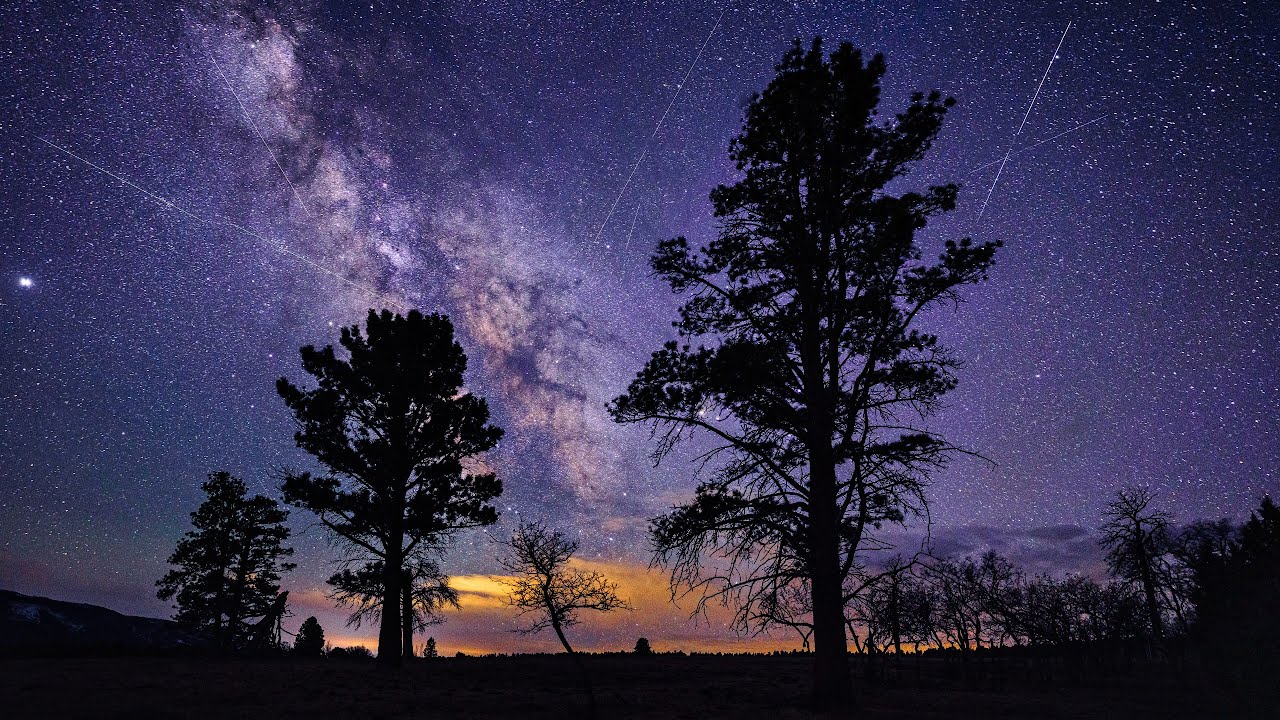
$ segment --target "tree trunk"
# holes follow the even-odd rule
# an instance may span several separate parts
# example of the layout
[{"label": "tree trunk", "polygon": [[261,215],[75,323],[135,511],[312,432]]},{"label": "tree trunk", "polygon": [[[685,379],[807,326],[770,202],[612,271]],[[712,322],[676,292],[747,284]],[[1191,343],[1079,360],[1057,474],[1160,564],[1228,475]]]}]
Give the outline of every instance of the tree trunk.
[{"label": "tree trunk", "polygon": [[901,619],[900,615],[901,611],[899,580],[895,574],[890,590],[890,613],[892,641],[895,649],[895,653],[899,658],[899,665],[902,652],[901,629]]},{"label": "tree trunk", "polygon": [[225,577],[224,575],[215,594],[214,604],[216,613],[215,622],[215,641],[219,652],[226,653],[230,647],[227,636],[228,621],[227,616],[225,584]]},{"label": "tree trunk", "polygon": [[[851,698],[852,689],[848,661],[845,629],[843,579],[841,575],[835,458],[831,444],[834,426],[832,402],[825,379],[825,369],[821,352],[823,337],[813,297],[803,297],[802,334],[799,351],[804,386],[803,393],[807,414],[806,443],[809,459],[809,516],[810,568],[814,653],[814,707],[820,711],[846,706]],[[814,288],[819,286],[821,278],[815,273]]]},{"label": "tree trunk", "polygon": [[814,661],[814,701],[817,709],[825,710],[843,706],[849,701],[852,689],[849,674],[836,516],[836,485],[828,434],[825,441],[810,448],[810,504],[811,582],[813,617]]},{"label": "tree trunk", "polygon": [[[1158,644],[1163,636],[1163,625],[1156,593],[1152,563],[1144,543],[1139,539],[1138,544],[1138,559],[1140,566],[1140,574],[1152,631],[1153,644]],[[1141,534],[1141,527],[1137,526],[1134,531]]]},{"label": "tree trunk", "polygon": [[415,658],[415,653],[413,641],[414,631],[413,619],[414,621],[412,586],[412,579],[405,572],[401,589],[402,603],[401,627],[402,637],[402,655],[406,658]]},{"label": "tree trunk", "polygon": [[402,539],[397,538],[388,550],[385,560],[383,576],[383,593],[381,622],[379,634],[377,660],[383,667],[390,668],[399,666],[401,662],[401,610],[402,561],[400,550]]},{"label": "tree trunk", "polygon": [[593,719],[597,717],[597,709],[593,686],[580,655],[572,648],[563,632],[561,625],[557,622],[553,622],[552,627],[560,641],[574,663],[578,670],[588,697],[588,717]]},{"label": "tree trunk", "polygon": [[228,649],[241,649],[235,647],[243,630],[244,591],[247,585],[247,562],[248,548],[241,547],[235,559],[235,577],[231,603],[228,613],[228,634],[227,638],[229,645]]}]

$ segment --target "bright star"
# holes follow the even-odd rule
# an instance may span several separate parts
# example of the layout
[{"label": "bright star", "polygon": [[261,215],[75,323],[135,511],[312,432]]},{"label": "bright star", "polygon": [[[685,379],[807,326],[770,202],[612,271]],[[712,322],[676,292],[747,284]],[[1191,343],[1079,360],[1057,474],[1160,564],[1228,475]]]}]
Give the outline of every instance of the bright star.
[{"label": "bright star", "polygon": [[33,287],[34,283],[32,278],[23,276],[18,279],[18,283],[20,287],[27,288]]}]

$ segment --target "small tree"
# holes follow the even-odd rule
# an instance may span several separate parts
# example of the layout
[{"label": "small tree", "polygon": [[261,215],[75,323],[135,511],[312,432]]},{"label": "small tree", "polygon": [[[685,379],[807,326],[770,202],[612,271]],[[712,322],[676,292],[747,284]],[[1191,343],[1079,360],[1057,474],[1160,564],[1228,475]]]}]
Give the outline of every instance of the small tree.
[{"label": "small tree", "polygon": [[379,662],[385,665],[399,664],[403,640],[403,594],[407,565],[425,548],[443,547],[455,531],[496,523],[497,510],[489,503],[501,493],[501,484],[493,473],[467,471],[474,458],[496,446],[503,431],[490,424],[487,402],[462,389],[466,358],[447,316],[411,311],[406,315],[369,311],[364,333],[359,326],[343,327],[340,342],[348,357],[340,359],[332,346],[301,348],[303,369],[317,380],[316,389],[303,390],[281,377],[276,388],[298,423],[294,441],[327,468],[324,476],[290,472],[283,481],[285,500],[314,513],[363,568],[381,568],[376,583],[380,599]]},{"label": "small tree", "polygon": [[579,669],[588,698],[591,717],[597,713],[593,687],[580,656],[571,646],[564,631],[580,622],[579,613],[584,610],[606,612],[629,607],[617,594],[617,585],[598,572],[570,569],[569,564],[579,545],[559,532],[550,530],[540,523],[520,523],[508,544],[512,556],[499,559],[500,564],[515,576],[508,583],[511,590],[507,602],[518,610],[520,616],[531,616],[532,624],[518,631],[529,634],[551,628]]},{"label": "small tree", "polygon": [[1153,640],[1159,642],[1165,633],[1160,601],[1161,591],[1159,584],[1162,573],[1160,567],[1164,557],[1172,549],[1169,531],[1170,517],[1167,512],[1150,508],[1154,496],[1147,488],[1127,488],[1118,492],[1116,500],[1104,511],[1101,542],[1107,551],[1107,562],[1114,575],[1139,587],[1145,599],[1147,618]]},{"label": "small tree", "polygon": [[428,658],[437,658],[439,655],[436,642],[434,637],[428,637],[424,650],[423,657]]},{"label": "small tree", "polygon": [[175,599],[176,621],[190,628],[211,634],[220,650],[227,651],[242,647],[250,629],[249,620],[270,613],[280,593],[280,573],[295,566],[282,560],[294,551],[282,545],[291,533],[284,523],[289,514],[275,500],[259,495],[248,497],[245,483],[226,472],[212,472],[201,486],[208,497],[191,516],[194,530],[185,533],[167,562],[176,567],[157,582],[159,599]]},{"label": "small tree", "polygon": [[323,654],[325,645],[324,632],[316,617],[310,616],[302,624],[295,639],[294,648],[295,653],[303,657],[319,657]]},{"label": "small tree", "polygon": [[653,652],[648,639],[641,636],[636,642],[634,649],[634,653],[638,655],[651,655]]}]

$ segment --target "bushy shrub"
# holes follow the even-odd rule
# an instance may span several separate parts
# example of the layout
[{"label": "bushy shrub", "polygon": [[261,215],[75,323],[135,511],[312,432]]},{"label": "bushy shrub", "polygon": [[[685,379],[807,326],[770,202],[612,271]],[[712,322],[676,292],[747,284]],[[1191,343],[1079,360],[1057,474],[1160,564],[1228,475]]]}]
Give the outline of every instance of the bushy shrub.
[{"label": "bushy shrub", "polygon": [[334,648],[329,651],[328,657],[343,660],[372,660],[374,657],[373,653],[367,648],[362,646],[354,646],[352,647],[338,647]]}]

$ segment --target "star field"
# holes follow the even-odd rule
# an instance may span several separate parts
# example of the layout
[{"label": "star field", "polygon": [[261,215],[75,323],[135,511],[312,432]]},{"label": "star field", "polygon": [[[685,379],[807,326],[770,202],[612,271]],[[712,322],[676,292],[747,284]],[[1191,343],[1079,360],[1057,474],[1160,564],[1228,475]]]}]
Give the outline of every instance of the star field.
[{"label": "star field", "polygon": [[[167,611],[152,589],[210,470],[226,469],[273,495],[281,467],[308,467],[272,383],[282,374],[299,381],[298,346],[336,342],[338,326],[360,321],[368,307],[416,307],[450,314],[471,360],[467,386],[488,399],[508,437],[488,460],[505,482],[499,537],[520,515],[581,533],[585,558],[642,577],[645,520],[694,490],[694,467],[678,457],[652,468],[646,430],[614,426],[603,409],[669,334],[677,300],[648,272],[646,258],[657,240],[680,234],[701,242],[715,233],[706,193],[734,175],[726,152],[751,93],[763,88],[792,38],[819,35],[887,55],[882,115],[898,110],[912,91],[938,88],[960,100],[932,151],[906,183],[962,182],[960,207],[924,234],[927,247],[964,235],[1005,242],[991,281],[926,321],[967,363],[935,426],[992,461],[959,460],[936,478],[931,496],[938,537],[966,549],[978,536],[1055,570],[1089,569],[1098,558],[1084,535],[1118,486],[1148,483],[1178,519],[1240,517],[1265,493],[1280,494],[1280,330],[1280,208],[1275,168],[1280,165],[1280,9],[1263,2],[1150,2],[968,3],[612,3],[278,3],[250,12],[237,3],[78,8],[20,1],[0,8],[0,404],[0,586],[151,614]],[[335,553],[300,511],[293,516],[299,568],[284,581],[316,606]],[[453,619],[434,634],[471,647],[515,647],[497,610],[479,620]],[[445,568],[467,579],[496,571],[488,536],[465,536]],[[695,644],[721,637],[654,610],[620,620],[626,638],[651,621]],[[991,184],[1067,22],[1072,23],[994,190]]]}]

